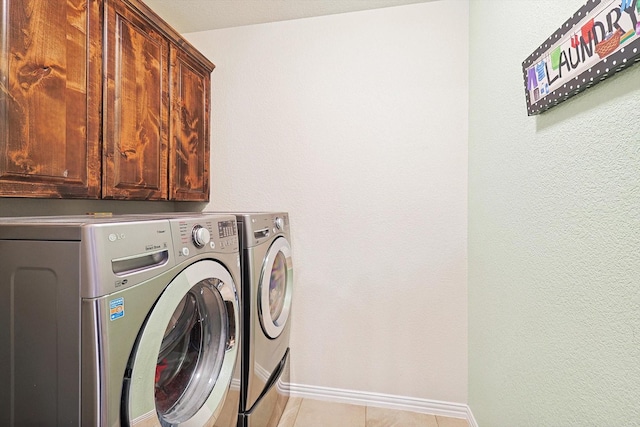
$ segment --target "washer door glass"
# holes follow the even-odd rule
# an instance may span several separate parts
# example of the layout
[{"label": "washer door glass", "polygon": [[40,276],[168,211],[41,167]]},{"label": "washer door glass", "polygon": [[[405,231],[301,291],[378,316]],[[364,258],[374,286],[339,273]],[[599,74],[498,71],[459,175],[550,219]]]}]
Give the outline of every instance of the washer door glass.
[{"label": "washer door glass", "polygon": [[125,417],[131,426],[159,425],[164,426],[199,426],[211,424],[220,414],[230,385],[237,358],[238,349],[236,333],[239,320],[238,299],[234,282],[227,270],[219,263],[209,260],[204,260],[190,265],[170,282],[147,318],[130,359],[129,365],[131,374],[125,396]]},{"label": "washer door glass", "polygon": [[293,278],[293,270],[291,258],[291,248],[286,238],[280,237],[275,240],[269,249],[265,258],[258,293],[261,325],[265,333],[271,338],[277,338],[282,332],[290,314]]},{"label": "washer door glass", "polygon": [[180,302],[173,314],[165,331],[156,365],[155,378],[155,399],[158,415],[163,425],[177,424],[192,417],[206,401],[215,383],[211,381],[200,381],[199,379],[208,377],[217,378],[221,368],[229,330],[225,305],[217,289],[220,279],[207,279],[193,286]]}]

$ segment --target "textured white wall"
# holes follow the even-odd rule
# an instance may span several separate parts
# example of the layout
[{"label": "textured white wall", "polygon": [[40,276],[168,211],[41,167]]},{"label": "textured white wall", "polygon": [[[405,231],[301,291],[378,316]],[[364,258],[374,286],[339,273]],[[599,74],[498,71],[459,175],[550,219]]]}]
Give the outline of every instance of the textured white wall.
[{"label": "textured white wall", "polygon": [[190,41],[217,64],[212,81],[212,201],[208,210],[287,210],[291,214],[296,285],[292,331],[292,379],[294,383],[467,403],[467,297],[466,288],[468,45],[468,4],[460,1],[438,1],[408,6],[188,34]]},{"label": "textured white wall", "polygon": [[585,0],[555,1],[471,0],[470,6],[469,276],[469,404],[479,424],[484,427],[638,426],[640,422],[640,125],[640,66],[636,65],[539,116],[527,117],[520,63],[582,5]]}]

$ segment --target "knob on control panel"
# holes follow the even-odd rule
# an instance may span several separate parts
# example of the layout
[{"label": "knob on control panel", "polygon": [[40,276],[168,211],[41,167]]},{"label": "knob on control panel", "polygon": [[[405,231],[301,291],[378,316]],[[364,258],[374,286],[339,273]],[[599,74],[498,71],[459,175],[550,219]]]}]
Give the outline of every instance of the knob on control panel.
[{"label": "knob on control panel", "polygon": [[284,221],[283,218],[279,217],[276,217],[275,220],[275,226],[278,230],[282,230],[284,225]]},{"label": "knob on control panel", "polygon": [[195,225],[192,230],[192,238],[193,242],[196,247],[200,248],[204,247],[208,243],[209,243],[211,238],[209,230],[205,228],[200,225]]}]

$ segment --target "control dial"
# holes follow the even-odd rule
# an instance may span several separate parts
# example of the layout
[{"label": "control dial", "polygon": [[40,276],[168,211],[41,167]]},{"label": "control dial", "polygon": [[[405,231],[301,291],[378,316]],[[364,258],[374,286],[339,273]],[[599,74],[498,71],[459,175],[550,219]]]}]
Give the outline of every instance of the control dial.
[{"label": "control dial", "polygon": [[192,238],[193,242],[196,247],[201,248],[210,242],[211,238],[209,230],[205,228],[200,225],[195,225],[192,230]]},{"label": "control dial", "polygon": [[284,226],[284,221],[282,217],[276,217],[275,220],[275,226],[278,230],[282,230]]}]

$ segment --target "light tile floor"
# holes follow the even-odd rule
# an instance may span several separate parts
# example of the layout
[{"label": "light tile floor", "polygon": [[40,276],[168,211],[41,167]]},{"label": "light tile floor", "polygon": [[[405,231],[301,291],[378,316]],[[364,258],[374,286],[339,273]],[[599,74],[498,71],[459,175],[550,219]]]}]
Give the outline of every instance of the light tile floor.
[{"label": "light tile floor", "polygon": [[467,421],[463,419],[436,416],[412,412],[366,406],[361,406],[291,397],[286,407],[278,427],[468,427]]}]

